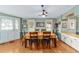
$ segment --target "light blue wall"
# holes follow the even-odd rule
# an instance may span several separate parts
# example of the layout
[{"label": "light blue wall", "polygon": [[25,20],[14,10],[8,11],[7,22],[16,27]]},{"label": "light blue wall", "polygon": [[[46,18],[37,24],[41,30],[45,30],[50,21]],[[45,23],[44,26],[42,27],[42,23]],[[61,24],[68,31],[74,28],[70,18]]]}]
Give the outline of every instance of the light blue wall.
[{"label": "light blue wall", "polygon": [[[73,16],[74,20],[76,20],[76,28],[73,30],[65,28],[62,28],[62,32],[70,32],[74,33],[78,32],[79,34],[79,6],[75,6],[75,7],[71,9],[67,12],[63,14],[61,19],[63,22],[63,18],[69,19],[66,17],[66,16],[71,13],[72,13],[76,14]],[[71,16],[71,18],[72,18],[72,17]],[[67,21],[67,20],[66,19],[66,21]]]},{"label": "light blue wall", "polygon": [[[79,35],[79,6],[75,6],[75,7],[71,9],[62,15],[58,18],[57,17],[57,22],[61,22],[60,28],[61,28],[59,32],[56,34],[58,34],[58,38],[61,39],[61,33],[64,32],[76,32],[74,31],[78,32]],[[66,21],[68,20],[64,20],[62,19],[66,19],[68,18],[64,16],[66,16],[70,13],[75,13],[75,17],[74,17],[76,21],[76,29],[74,30],[69,30],[66,28],[62,28],[62,21]]]},{"label": "light blue wall", "polygon": [[[45,22],[45,24],[47,20],[52,20],[52,27],[51,28],[53,32],[54,28],[53,28],[55,23],[57,19],[55,18],[30,18],[26,19],[28,23],[28,20],[34,20],[34,24],[37,24],[35,23],[38,22]],[[36,25],[35,25],[34,29],[36,28]],[[27,27],[27,32],[28,30],[28,25]],[[42,30],[44,28],[43,26]],[[45,25],[45,27],[46,27],[46,26]],[[40,28],[41,28],[41,27],[40,26]]]},{"label": "light blue wall", "polygon": [[[0,14],[0,22],[2,18],[9,19],[13,20],[14,23],[14,20],[18,20],[19,25],[19,29],[17,31],[16,29],[10,30],[1,30],[1,26],[0,29],[0,44],[3,43],[10,41],[15,40],[20,38],[20,18],[18,18],[16,17],[3,14]],[[14,27],[14,24],[13,25]]]}]

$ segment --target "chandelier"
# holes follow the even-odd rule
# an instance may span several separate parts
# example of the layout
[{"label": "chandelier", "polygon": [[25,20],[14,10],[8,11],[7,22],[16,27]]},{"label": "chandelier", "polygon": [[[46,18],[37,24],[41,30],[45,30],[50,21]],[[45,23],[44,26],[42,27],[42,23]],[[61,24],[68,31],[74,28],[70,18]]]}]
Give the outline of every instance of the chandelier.
[{"label": "chandelier", "polygon": [[41,15],[42,17],[46,17],[48,14],[49,13],[45,10],[44,5],[41,5],[42,10]]}]

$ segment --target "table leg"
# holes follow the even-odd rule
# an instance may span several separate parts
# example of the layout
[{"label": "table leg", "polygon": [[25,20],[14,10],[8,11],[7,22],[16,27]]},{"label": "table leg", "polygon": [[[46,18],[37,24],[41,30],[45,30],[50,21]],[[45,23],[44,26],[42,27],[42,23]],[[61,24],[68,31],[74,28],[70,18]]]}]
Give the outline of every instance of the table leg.
[{"label": "table leg", "polygon": [[32,49],[32,38],[30,41],[30,49]]},{"label": "table leg", "polygon": [[27,45],[27,40],[25,38],[25,49]]},{"label": "table leg", "polygon": [[54,39],[51,39],[52,42],[51,43],[51,47],[54,47],[52,45],[54,45]]},{"label": "table leg", "polygon": [[54,47],[58,46],[56,44],[56,39],[54,37]]}]

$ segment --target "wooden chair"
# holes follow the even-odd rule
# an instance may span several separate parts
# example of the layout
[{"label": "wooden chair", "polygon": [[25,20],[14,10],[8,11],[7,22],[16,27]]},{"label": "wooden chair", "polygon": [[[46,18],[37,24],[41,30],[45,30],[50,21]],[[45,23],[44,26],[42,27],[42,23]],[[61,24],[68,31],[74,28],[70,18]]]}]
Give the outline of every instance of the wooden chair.
[{"label": "wooden chair", "polygon": [[38,32],[38,38],[39,44],[39,48],[42,48],[43,44],[43,32]]},{"label": "wooden chair", "polygon": [[[27,39],[27,35],[24,35],[23,39],[23,43],[25,46],[25,48],[29,46],[26,45],[31,45],[27,43],[30,43],[30,40],[29,35]],[[27,34],[29,34],[28,32]]]},{"label": "wooden chair", "polygon": [[38,41],[38,32],[30,32],[30,47],[32,50],[32,46],[34,42],[34,46],[38,49],[39,42]]},{"label": "wooden chair", "polygon": [[56,44],[56,37],[55,32],[53,36],[52,34],[53,37],[51,39],[54,45],[54,47],[58,46]]},{"label": "wooden chair", "polygon": [[27,46],[29,42],[29,46],[30,44],[30,39],[25,39],[25,49]]},{"label": "wooden chair", "polygon": [[43,32],[43,49],[45,47],[49,47],[50,49],[50,38],[51,32]]}]

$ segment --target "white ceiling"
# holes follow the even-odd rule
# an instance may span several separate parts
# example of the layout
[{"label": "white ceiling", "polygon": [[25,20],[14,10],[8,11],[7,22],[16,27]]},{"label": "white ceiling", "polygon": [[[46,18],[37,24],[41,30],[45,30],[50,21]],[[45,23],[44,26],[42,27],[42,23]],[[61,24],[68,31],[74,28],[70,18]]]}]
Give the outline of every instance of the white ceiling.
[{"label": "white ceiling", "polygon": [[[39,15],[41,11],[41,6],[39,5],[0,5],[0,12],[12,15],[24,18],[40,18],[42,16],[39,16]],[[68,11],[70,9],[74,7],[74,5],[45,5],[45,9],[47,10],[48,14],[47,18],[56,18]]]}]

